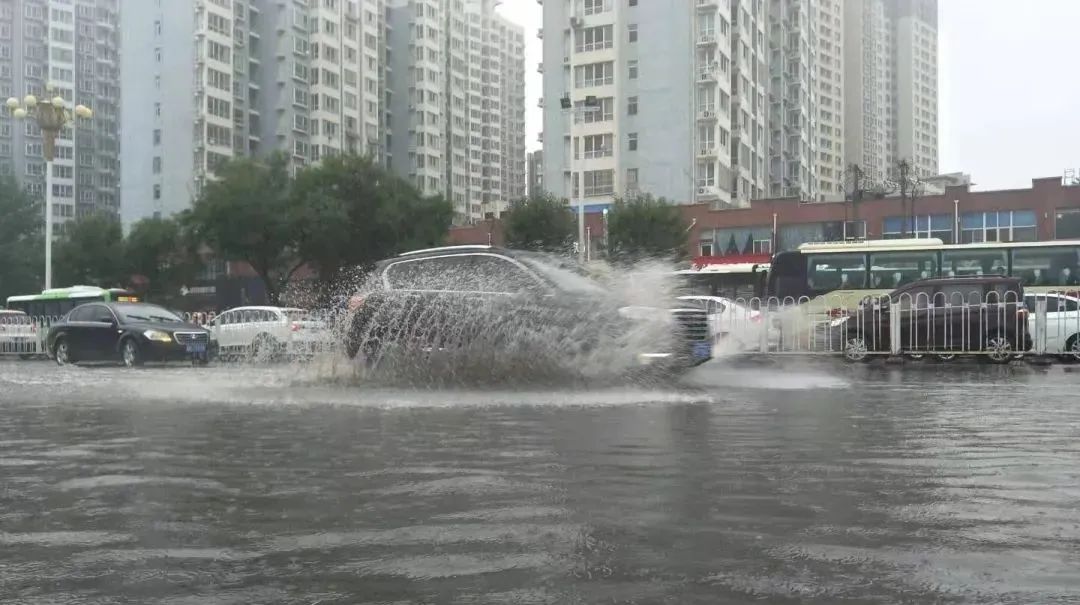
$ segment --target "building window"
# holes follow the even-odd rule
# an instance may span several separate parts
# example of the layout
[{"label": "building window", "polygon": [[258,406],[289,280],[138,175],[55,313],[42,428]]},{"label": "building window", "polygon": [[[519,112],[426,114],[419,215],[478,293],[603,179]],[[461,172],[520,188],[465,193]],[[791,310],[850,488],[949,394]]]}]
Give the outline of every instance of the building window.
[{"label": "building window", "polygon": [[636,43],[638,40],[638,24],[628,24],[628,41],[631,43]]},{"label": "building window", "polygon": [[638,96],[631,96],[628,100],[628,115],[637,115],[638,111]]},{"label": "building window", "polygon": [[161,197],[161,184],[153,184],[153,199],[158,201]]},{"label": "building window", "polygon": [[159,129],[153,129],[153,146],[157,146],[161,144],[162,131]]},{"label": "building window", "polygon": [[152,163],[152,170],[153,174],[160,174],[162,170],[162,158],[159,156],[153,158]]},{"label": "building window", "polygon": [[1056,212],[1055,217],[1055,239],[1080,239],[1080,209],[1061,209]]},{"label": "building window", "polygon": [[953,216],[948,214],[938,214],[936,215],[920,215],[913,218],[897,216],[888,217],[883,221],[882,235],[883,239],[916,238],[939,238],[945,243],[953,243]]},{"label": "building window", "polygon": [[613,26],[609,25],[590,27],[577,30],[575,34],[575,51],[579,53],[611,48],[613,47]]},{"label": "building window", "polygon": [[699,255],[703,257],[713,256],[713,241],[704,240],[699,243]]},{"label": "building window", "polygon": [[638,133],[628,133],[628,149],[631,151],[636,151],[638,147]]},{"label": "building window", "polygon": [[629,79],[633,80],[638,78],[638,60],[629,60],[628,63]]},{"label": "building window", "polygon": [[588,197],[608,195],[614,193],[614,170],[604,170],[588,171],[584,172],[584,196]]},{"label": "building window", "polygon": [[1037,240],[1037,231],[1035,213],[1031,211],[1013,210],[1015,211],[997,211],[966,213],[961,215],[961,243],[1000,242],[1033,241]]},{"label": "building window", "polygon": [[582,65],[575,68],[575,85],[577,88],[607,85],[613,84],[614,76],[614,62],[605,62]]}]

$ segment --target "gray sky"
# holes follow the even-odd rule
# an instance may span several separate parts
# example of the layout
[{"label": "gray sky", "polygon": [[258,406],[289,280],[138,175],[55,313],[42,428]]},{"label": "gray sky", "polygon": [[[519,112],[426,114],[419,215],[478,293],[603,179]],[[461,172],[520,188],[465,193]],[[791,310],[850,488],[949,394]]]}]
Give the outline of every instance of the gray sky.
[{"label": "gray sky", "polygon": [[[1080,170],[1080,41],[1075,32],[1080,19],[1080,0],[940,0],[940,90],[939,113],[941,151],[940,172],[962,171],[971,174],[978,190],[1029,187],[1031,178],[1061,175],[1068,166]],[[526,78],[527,146],[531,150],[541,147],[536,138],[543,124],[537,101],[541,94],[541,76],[535,71],[541,57],[541,42],[535,34],[542,21],[542,6],[535,0],[503,0],[502,13],[526,28]]]}]

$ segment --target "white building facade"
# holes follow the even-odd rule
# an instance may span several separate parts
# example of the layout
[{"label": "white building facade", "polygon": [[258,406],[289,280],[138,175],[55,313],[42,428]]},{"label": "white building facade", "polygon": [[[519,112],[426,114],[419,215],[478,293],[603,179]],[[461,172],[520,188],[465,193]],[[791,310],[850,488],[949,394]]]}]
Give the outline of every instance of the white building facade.
[{"label": "white building facade", "polygon": [[123,219],[126,226],[142,218],[172,215],[189,207],[218,165],[233,158],[285,151],[296,168],[330,155],[348,152],[385,156],[381,123],[384,87],[385,26],[383,0],[170,0],[166,2],[122,0],[121,23],[124,47],[147,50],[124,53],[120,65],[123,93],[124,170],[122,179]]},{"label": "white building facade", "polygon": [[[120,208],[120,77],[118,63],[120,55],[118,0],[0,0],[0,98],[22,97],[28,93],[45,99],[47,83],[55,86],[54,94],[63,97],[70,108],[77,104],[87,105],[95,111],[93,120],[79,120],[63,130],[57,140],[51,176],[54,234],[62,233],[68,221],[97,211],[118,216]],[[45,165],[41,132],[32,119],[17,121],[5,109],[0,119],[0,174],[14,176],[30,194],[42,197],[45,193]]]},{"label": "white building facade", "polygon": [[390,84],[392,101],[389,110],[391,167],[426,193],[444,195],[453,205],[455,223],[471,223],[505,210],[509,202],[525,194],[524,86],[524,30],[497,14],[493,0],[391,0],[388,13],[390,26]]},{"label": "white building facade", "polygon": [[[868,181],[882,181],[898,158],[908,157],[922,173],[933,174],[937,165],[936,4],[935,0],[548,0],[543,3],[543,96],[539,101],[544,112],[543,141],[545,186],[553,193],[589,207],[609,203],[616,197],[642,190],[683,203],[707,202],[719,206],[745,206],[752,198],[795,197],[811,202],[844,198],[848,164],[859,163]],[[596,98],[596,108],[584,107],[588,98]]]}]

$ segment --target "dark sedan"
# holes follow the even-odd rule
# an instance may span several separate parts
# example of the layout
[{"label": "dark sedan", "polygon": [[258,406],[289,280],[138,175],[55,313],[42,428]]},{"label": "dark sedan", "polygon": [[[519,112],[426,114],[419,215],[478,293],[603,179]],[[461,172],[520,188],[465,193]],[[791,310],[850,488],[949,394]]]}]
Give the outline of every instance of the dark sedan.
[{"label": "dark sedan", "polygon": [[61,366],[86,361],[118,361],[129,367],[140,365],[147,361],[185,361],[204,362],[208,360],[209,335],[207,330],[197,325],[189,323],[175,313],[157,305],[141,303],[91,303],[78,306],[50,329],[47,339],[48,352]]}]

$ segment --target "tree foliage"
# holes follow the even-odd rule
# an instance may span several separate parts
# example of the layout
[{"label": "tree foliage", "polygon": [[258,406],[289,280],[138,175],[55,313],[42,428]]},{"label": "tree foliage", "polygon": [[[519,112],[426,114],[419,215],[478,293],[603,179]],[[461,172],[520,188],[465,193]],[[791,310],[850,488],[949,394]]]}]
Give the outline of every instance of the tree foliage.
[{"label": "tree foliage", "polygon": [[444,241],[453,211],[440,196],[424,196],[416,187],[363,156],[328,157],[317,165],[300,170],[295,179],[290,176],[285,156],[275,155],[265,160],[241,159],[226,164],[217,170],[217,179],[206,186],[186,221],[199,242],[204,243],[224,259],[247,262],[264,282],[270,302],[276,305],[285,284],[302,265],[311,264],[326,285],[347,267],[365,266],[409,248],[430,246]]},{"label": "tree foliage", "polygon": [[609,215],[608,224],[608,245],[611,256],[616,259],[633,260],[648,257],[681,257],[684,253],[687,237],[687,226],[679,208],[664,198],[656,198],[646,193],[627,200],[616,200]]},{"label": "tree foliage", "polygon": [[121,224],[115,216],[100,211],[66,223],[63,236],[53,243],[53,260],[54,286],[89,285],[103,287],[122,287],[128,283],[127,266]]},{"label": "tree foliage", "polygon": [[134,224],[124,241],[124,248],[132,284],[140,288],[145,299],[174,305],[181,288],[194,281],[201,266],[195,243],[186,228],[186,214],[176,218],[147,218]]},{"label": "tree foliage", "polygon": [[452,216],[452,208],[442,197],[425,196],[410,183],[394,175],[365,156],[339,156],[325,159],[319,164],[301,171],[297,176],[292,190],[290,218],[295,237],[295,249],[298,257],[313,264],[323,282],[329,283],[346,267],[367,267],[379,260],[405,250],[433,246],[444,241]]},{"label": "tree foliage", "polygon": [[517,249],[564,253],[570,250],[576,238],[577,226],[575,216],[566,202],[547,193],[513,202],[504,223],[504,233],[507,246]]},{"label": "tree foliage", "polygon": [[0,305],[8,296],[32,293],[40,291],[43,281],[44,268],[43,245],[43,207],[39,201],[22,190],[14,179],[7,177],[0,180]]},{"label": "tree foliage", "polygon": [[216,179],[207,183],[193,206],[189,220],[196,236],[224,258],[247,262],[264,283],[269,301],[277,304],[282,285],[300,265],[295,249],[296,234],[291,220],[290,201],[290,178],[286,157],[280,153],[263,160],[245,158],[229,161],[217,168]]}]

